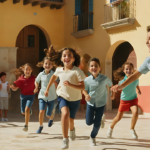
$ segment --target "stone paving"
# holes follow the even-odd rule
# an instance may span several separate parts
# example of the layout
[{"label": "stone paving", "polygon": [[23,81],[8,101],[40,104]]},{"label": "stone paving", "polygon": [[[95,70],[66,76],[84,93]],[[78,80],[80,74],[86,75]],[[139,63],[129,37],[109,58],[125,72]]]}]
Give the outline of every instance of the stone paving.
[{"label": "stone paving", "polygon": [[[85,112],[78,111],[75,122],[76,132],[77,137],[75,141],[69,143],[69,149],[72,150],[129,150],[150,150],[150,118],[146,118],[140,114],[136,127],[136,131],[139,137],[139,140],[132,140],[129,133],[131,118],[131,114],[125,114],[123,118],[116,126],[113,133],[113,139],[107,139],[106,136],[107,130],[112,120],[116,114],[116,112],[106,113],[106,117],[105,128],[100,130],[98,135],[96,139],[97,143],[97,146],[93,147],[90,146],[89,136],[92,128],[92,126],[87,126],[85,123]],[[15,113],[9,113],[8,116],[9,122],[0,122],[0,150],[60,150],[61,145],[62,141],[62,133],[61,128],[60,115],[56,114],[53,126],[50,128],[47,127],[48,120],[45,116],[44,123],[44,128],[42,134],[37,134],[35,133],[39,126],[38,119],[38,115],[33,114],[30,120],[28,133],[23,131],[22,130],[24,123],[24,118],[21,114]]]}]

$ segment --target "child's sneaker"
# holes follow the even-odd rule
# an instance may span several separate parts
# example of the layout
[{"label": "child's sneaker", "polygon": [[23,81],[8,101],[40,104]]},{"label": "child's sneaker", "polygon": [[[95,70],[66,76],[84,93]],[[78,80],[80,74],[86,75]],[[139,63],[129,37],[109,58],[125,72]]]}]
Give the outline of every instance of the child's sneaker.
[{"label": "child's sneaker", "polygon": [[36,132],[37,134],[41,133],[41,132],[43,128],[43,126],[40,126],[38,130]]},{"label": "child's sneaker", "polygon": [[105,114],[103,114],[101,122],[101,127],[99,128],[104,128],[105,126]]},{"label": "child's sneaker", "polygon": [[4,118],[1,118],[2,123],[4,120]]},{"label": "child's sneaker", "polygon": [[4,121],[8,121],[8,119],[6,118],[4,118]]},{"label": "child's sneaker", "polygon": [[63,140],[62,144],[61,149],[68,149],[69,147],[69,142],[68,138],[63,138]]},{"label": "child's sneaker", "polygon": [[72,132],[71,130],[70,132],[70,136],[69,136],[71,141],[74,141],[76,137],[75,131],[75,127]]},{"label": "child's sneaker", "polygon": [[50,120],[49,118],[48,127],[51,127],[53,124],[53,120]]},{"label": "child's sneaker", "polygon": [[91,146],[96,146],[96,138],[91,138],[90,136]]},{"label": "child's sneaker", "polygon": [[28,130],[28,126],[26,125],[24,125],[23,131],[27,132]]},{"label": "child's sneaker", "polygon": [[107,138],[112,138],[112,134],[113,130],[110,126],[107,132]]},{"label": "child's sneaker", "polygon": [[131,128],[130,133],[132,137],[132,139],[138,139],[138,137],[134,129],[132,129]]}]

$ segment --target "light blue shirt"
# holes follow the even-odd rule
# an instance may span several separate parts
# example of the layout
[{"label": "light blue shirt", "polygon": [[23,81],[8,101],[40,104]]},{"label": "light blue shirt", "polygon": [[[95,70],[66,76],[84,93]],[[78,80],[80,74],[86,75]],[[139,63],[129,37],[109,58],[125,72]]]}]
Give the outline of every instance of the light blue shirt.
[{"label": "light blue shirt", "polygon": [[150,70],[150,57],[147,57],[143,63],[138,70],[141,74],[145,74],[149,72]]},{"label": "light blue shirt", "polygon": [[[138,84],[139,86],[139,79],[136,80],[124,88],[121,93],[121,100],[128,101],[132,100],[136,98],[137,98],[136,87]],[[127,76],[125,76],[124,79],[119,82],[119,84],[122,84],[127,78]]]},{"label": "light blue shirt", "polygon": [[85,89],[88,93],[90,95],[91,99],[89,102],[87,102],[89,105],[97,107],[101,107],[105,105],[107,100],[107,89],[106,85],[108,85],[110,88],[112,85],[112,81],[106,76],[99,73],[100,74],[96,77],[98,78],[95,78],[91,75],[84,80],[85,85]]},{"label": "light blue shirt", "polygon": [[40,83],[41,80],[41,87],[38,97],[38,99],[42,99],[47,102],[47,101],[51,101],[56,99],[57,98],[56,93],[56,89],[54,84],[52,84],[49,90],[48,97],[45,97],[44,92],[45,92],[48,85],[49,81],[51,77],[51,76],[55,73],[51,70],[49,74],[47,75],[45,72],[45,71],[39,73],[35,81],[38,83]]}]

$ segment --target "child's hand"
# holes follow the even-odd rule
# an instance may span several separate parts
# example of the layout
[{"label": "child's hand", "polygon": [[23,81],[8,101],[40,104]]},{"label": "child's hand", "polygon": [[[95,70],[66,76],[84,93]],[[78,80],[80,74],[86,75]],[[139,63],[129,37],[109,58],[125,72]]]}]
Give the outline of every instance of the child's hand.
[{"label": "child's hand", "polygon": [[141,91],[139,89],[138,94],[141,95]]},{"label": "child's hand", "polygon": [[11,90],[12,89],[15,89],[15,86],[14,85],[10,85]]},{"label": "child's hand", "polygon": [[91,97],[88,95],[86,95],[85,98],[86,101],[90,101]]},{"label": "child's hand", "polygon": [[38,88],[35,88],[34,90],[34,94],[38,92]]},{"label": "child's hand", "polygon": [[114,85],[116,86],[111,87],[111,91],[116,92],[118,91],[118,85]]},{"label": "child's hand", "polygon": [[46,90],[44,94],[47,98],[48,96],[48,91]]},{"label": "child's hand", "polygon": [[65,86],[70,86],[71,85],[69,81],[64,81],[63,84]]}]

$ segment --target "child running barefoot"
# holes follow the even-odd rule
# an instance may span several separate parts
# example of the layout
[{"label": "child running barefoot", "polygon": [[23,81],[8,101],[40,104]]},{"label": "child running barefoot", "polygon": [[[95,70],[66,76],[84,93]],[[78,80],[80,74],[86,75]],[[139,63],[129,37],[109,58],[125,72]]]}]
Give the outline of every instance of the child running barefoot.
[{"label": "child running barefoot", "polygon": [[87,102],[86,117],[86,124],[88,125],[92,125],[93,123],[93,129],[90,136],[91,144],[93,146],[97,145],[96,144],[96,139],[95,139],[97,135],[101,125],[101,120],[103,115],[104,109],[107,99],[107,84],[110,88],[112,85],[112,83],[110,79],[106,76],[99,73],[101,69],[100,64],[100,62],[98,58],[91,58],[89,61],[89,70],[92,75],[91,75],[84,80],[85,86],[85,90],[83,90],[83,93]]},{"label": "child running barefoot", "polygon": [[[1,121],[8,121],[7,117],[8,107],[8,98],[9,88],[9,84],[6,80],[6,73],[5,72],[1,72],[0,75],[1,80],[0,83],[1,81],[0,85],[1,83],[0,90],[0,113]],[[3,109],[4,111],[4,119],[3,116]]]},{"label": "child running barefoot", "polygon": [[[35,81],[35,76],[32,75],[33,70],[31,65],[27,63],[28,64],[26,64],[20,69],[16,69],[15,71],[11,71],[16,73],[14,74],[17,74],[21,72],[22,72],[22,74],[17,81],[16,81],[9,87],[14,91],[16,91],[19,87],[21,91],[20,97],[21,101],[20,100],[21,106],[21,112],[24,116],[25,114],[25,124],[23,130],[24,131],[28,131],[28,124],[30,117],[30,115],[31,107],[34,101],[35,97],[34,92],[35,87],[34,83]],[[23,69],[23,73],[22,71]]]},{"label": "child running barefoot", "polygon": [[[131,124],[130,133],[133,139],[138,139],[138,137],[134,129],[138,118],[138,101],[137,97],[136,88],[137,88],[139,94],[141,94],[141,92],[139,88],[139,80],[137,80],[135,81],[123,89],[121,93],[121,99],[119,107],[117,116],[114,118],[112,123],[109,128],[107,133],[107,137],[110,138],[112,137],[112,134],[114,127],[121,119],[122,118],[125,111],[129,111],[131,109],[133,115],[132,118]],[[116,71],[114,72],[114,76],[118,77],[123,75],[123,71],[124,73],[124,79],[119,82],[119,84],[122,84],[127,78],[133,74],[134,68],[133,64],[128,62],[127,62],[122,66],[121,70],[120,68]]]},{"label": "child running barefoot", "polygon": [[[52,62],[50,61],[50,57],[45,57],[43,61],[43,65],[44,71],[40,73],[39,74],[36,79],[35,82],[35,88],[34,93],[38,92],[39,83],[41,82],[41,88],[38,96],[39,102],[39,120],[40,126],[36,133],[41,133],[41,132],[43,128],[43,122],[45,110],[45,106],[47,105],[47,108],[46,115],[49,119],[48,127],[50,127],[52,126],[54,114],[52,112],[54,107],[55,99],[57,98],[56,93],[55,85],[53,83],[51,87],[52,88],[50,88],[48,93],[48,97],[45,97],[44,93],[47,87],[49,81],[52,75],[54,74]],[[52,113],[52,117],[51,115]]]},{"label": "child running barefoot", "polygon": [[54,64],[54,65],[59,66],[56,70],[54,74],[51,78],[47,88],[45,92],[45,96],[48,96],[48,93],[49,89],[56,79],[57,79],[58,76],[60,81],[57,88],[57,92],[59,104],[59,107],[61,111],[61,121],[63,136],[63,142],[61,148],[66,150],[69,146],[68,134],[68,130],[70,127],[70,138],[72,141],[75,140],[75,131],[74,122],[75,116],[80,104],[80,100],[82,97],[81,90],[85,89],[84,82],[85,76],[83,72],[79,67],[78,69],[78,67],[80,63],[80,57],[73,48],[65,48],[60,51],[51,50],[50,52],[50,56],[51,60]]}]

